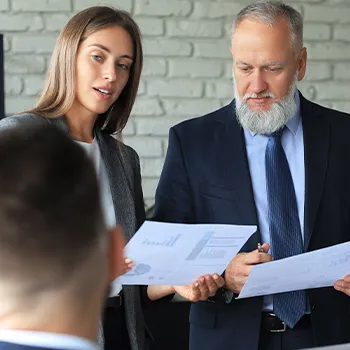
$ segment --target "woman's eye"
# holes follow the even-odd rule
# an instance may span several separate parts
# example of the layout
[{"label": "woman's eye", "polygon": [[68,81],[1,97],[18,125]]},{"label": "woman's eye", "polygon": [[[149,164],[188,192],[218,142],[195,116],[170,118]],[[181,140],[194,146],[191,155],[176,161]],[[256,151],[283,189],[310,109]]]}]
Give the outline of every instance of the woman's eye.
[{"label": "woman's eye", "polygon": [[102,59],[103,58],[99,55],[92,55],[92,58],[96,61],[101,61]]},{"label": "woman's eye", "polygon": [[127,65],[119,63],[118,66],[120,68],[124,70],[128,70],[129,68]]}]

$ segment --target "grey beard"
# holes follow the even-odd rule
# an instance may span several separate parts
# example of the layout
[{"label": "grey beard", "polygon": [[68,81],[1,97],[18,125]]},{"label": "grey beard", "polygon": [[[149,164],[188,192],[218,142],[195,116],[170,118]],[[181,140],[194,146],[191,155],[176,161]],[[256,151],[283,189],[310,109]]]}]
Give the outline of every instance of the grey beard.
[{"label": "grey beard", "polygon": [[294,98],[297,91],[297,75],[296,75],[290,87],[287,95],[281,100],[272,104],[269,110],[259,112],[251,110],[245,99],[242,100],[238,95],[236,84],[234,78],[234,92],[236,104],[236,113],[238,121],[242,127],[258,134],[270,134],[284,127],[288,121],[290,119],[294,116],[297,110],[297,106]]}]

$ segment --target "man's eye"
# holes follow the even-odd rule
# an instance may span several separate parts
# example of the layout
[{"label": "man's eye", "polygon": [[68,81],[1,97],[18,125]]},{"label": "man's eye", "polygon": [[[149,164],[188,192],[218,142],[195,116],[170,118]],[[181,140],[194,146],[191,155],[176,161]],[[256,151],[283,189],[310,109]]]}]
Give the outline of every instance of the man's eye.
[{"label": "man's eye", "polygon": [[269,68],[268,70],[272,72],[276,72],[280,71],[281,68]]}]

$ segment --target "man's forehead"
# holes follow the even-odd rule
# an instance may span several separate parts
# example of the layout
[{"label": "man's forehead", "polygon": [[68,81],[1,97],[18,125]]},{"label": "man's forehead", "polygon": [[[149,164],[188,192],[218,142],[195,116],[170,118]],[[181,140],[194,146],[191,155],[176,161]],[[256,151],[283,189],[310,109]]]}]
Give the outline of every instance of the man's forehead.
[{"label": "man's forehead", "polygon": [[290,29],[286,21],[281,20],[277,22],[273,25],[264,23],[259,21],[248,19],[244,19],[239,23],[233,31],[231,39],[232,43],[232,46],[244,46],[253,43],[256,45],[262,45],[265,43],[274,43],[277,41],[281,43],[286,43],[287,45],[290,40],[291,36]]},{"label": "man's forehead", "polygon": [[287,61],[285,60],[279,59],[263,59],[259,60],[249,59],[246,60],[238,58],[236,59],[234,59],[235,64],[238,65],[242,65],[249,66],[257,64],[263,66],[283,66],[287,64]]},{"label": "man's forehead", "polygon": [[265,38],[261,36],[254,36],[243,38],[246,40],[239,39],[237,40],[233,39],[232,42],[231,51],[234,61],[238,61],[250,64],[257,64],[261,65],[268,64],[275,64],[288,61],[293,56],[294,58],[294,49],[291,41],[285,38]]},{"label": "man's forehead", "polygon": [[264,31],[269,32],[274,31],[279,32],[290,33],[290,26],[287,20],[282,17],[278,17],[273,24],[257,18],[245,18],[241,19],[239,23],[236,23],[233,30],[233,34],[246,31],[257,31],[259,32]]}]

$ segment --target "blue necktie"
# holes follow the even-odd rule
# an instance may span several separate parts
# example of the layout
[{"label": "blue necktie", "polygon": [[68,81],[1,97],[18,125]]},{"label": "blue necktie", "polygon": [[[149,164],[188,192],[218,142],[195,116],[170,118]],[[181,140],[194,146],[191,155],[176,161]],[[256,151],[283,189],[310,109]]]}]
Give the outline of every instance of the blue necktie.
[{"label": "blue necktie", "polygon": [[[295,191],[287,159],[281,143],[281,138],[283,129],[269,135],[265,156],[266,178],[268,205],[268,217],[271,241],[271,250],[275,260],[284,258],[303,253],[303,246],[302,237],[298,213]],[[291,329],[304,314],[306,310],[306,296],[305,291],[294,291],[273,295],[273,306],[274,312],[278,318],[285,322]]]}]

